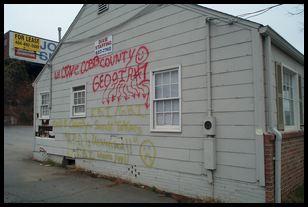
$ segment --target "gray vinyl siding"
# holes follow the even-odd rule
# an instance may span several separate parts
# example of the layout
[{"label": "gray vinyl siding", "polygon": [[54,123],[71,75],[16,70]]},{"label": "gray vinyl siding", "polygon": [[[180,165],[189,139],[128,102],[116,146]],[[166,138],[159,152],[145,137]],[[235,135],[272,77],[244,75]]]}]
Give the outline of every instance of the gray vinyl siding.
[{"label": "gray vinyl siding", "polygon": [[[114,111],[118,104],[114,102],[106,106],[101,103],[101,94],[100,90],[93,94],[92,89],[92,80],[94,76],[103,72],[116,71],[124,67],[120,64],[102,70],[95,68],[87,73],[66,79],[53,80],[51,123],[54,127],[56,138],[51,141],[44,139],[37,139],[36,150],[40,146],[44,146],[50,154],[55,154],[67,156],[68,149],[79,148],[84,150],[84,159],[78,159],[75,163],[90,169],[112,175],[122,174],[124,178],[134,179],[125,174],[127,166],[136,165],[142,174],[135,182],[142,182],[148,185],[156,185],[163,189],[188,195],[197,196],[211,195],[209,183],[203,174],[203,124],[207,112],[206,55],[206,31],[205,16],[173,5],[166,5],[140,18],[134,20],[111,32],[113,39],[113,53],[143,45],[147,47],[149,51],[147,77],[150,78],[150,70],[172,65],[181,65],[182,125],[182,133],[150,132],[150,111],[145,109],[143,99],[131,99],[118,105],[125,107],[130,106],[139,114],[118,114]],[[252,47],[252,41],[251,30],[237,25],[227,25],[218,27],[212,26],[211,37],[211,51],[213,111],[217,124],[216,130],[217,148],[217,169],[214,175],[218,187],[215,191],[215,196],[220,196],[224,199],[235,201],[258,202],[264,202],[264,189],[258,185],[256,179],[256,151],[254,113]],[[64,42],[86,38],[120,23],[144,8],[146,5],[109,5],[109,10],[97,16],[97,5],[86,5],[83,12]],[[125,153],[101,146],[93,145],[88,146],[86,139],[91,140],[93,136],[106,139],[112,135],[134,140],[127,149],[130,153],[128,165],[106,161],[99,158],[95,161],[87,159],[87,154],[102,152],[114,153],[125,156]],[[53,72],[68,64],[77,64],[94,56],[94,42],[101,37],[97,37],[87,41],[75,44],[63,44],[52,61]],[[80,84],[86,84],[86,118],[78,119],[70,119],[70,95],[71,87]],[[155,162],[152,168],[146,167],[140,158],[139,146],[142,140],[150,140],[156,148]],[[49,70],[45,70],[37,84],[37,97],[40,91],[49,88]],[[75,137],[74,146],[69,145],[67,140],[71,135]],[[227,192],[236,191],[230,196]],[[250,198],[240,195],[246,193]],[[108,113],[100,108],[108,109]],[[67,126],[61,127],[65,122]],[[121,126],[128,125],[126,129]]]}]

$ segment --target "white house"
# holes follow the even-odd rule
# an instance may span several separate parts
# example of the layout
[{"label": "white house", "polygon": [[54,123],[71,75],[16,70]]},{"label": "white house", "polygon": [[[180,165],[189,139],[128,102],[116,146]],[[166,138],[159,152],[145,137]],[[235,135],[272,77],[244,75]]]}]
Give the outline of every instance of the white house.
[{"label": "white house", "polygon": [[[281,138],[281,133],[303,132],[304,118],[304,55],[299,52],[271,28],[266,26],[193,4],[84,4],[48,62],[33,84],[34,90],[34,158],[41,160],[50,159],[60,163],[71,159],[78,166],[105,175],[122,178],[132,182],[155,187],[165,191],[198,198],[215,197],[227,202],[266,202],[266,188],[264,138],[264,133],[271,133]],[[279,189],[279,178],[282,176],[277,173],[275,186]],[[280,203],[280,194],[276,189],[275,201]],[[281,142],[277,139],[276,147],[278,155]],[[277,161],[276,166],[276,173],[282,165]]]}]

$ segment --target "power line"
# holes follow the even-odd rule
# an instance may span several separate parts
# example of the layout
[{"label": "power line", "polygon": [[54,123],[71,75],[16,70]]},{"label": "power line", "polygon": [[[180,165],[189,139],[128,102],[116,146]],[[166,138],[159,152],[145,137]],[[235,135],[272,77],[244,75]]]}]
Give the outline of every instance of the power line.
[{"label": "power line", "polygon": [[246,19],[260,15],[274,8],[282,5],[283,4],[279,4],[263,9],[253,12],[247,13],[242,14],[237,16],[238,17],[244,18],[244,15],[245,16],[250,15],[252,16],[245,17],[245,19]]}]

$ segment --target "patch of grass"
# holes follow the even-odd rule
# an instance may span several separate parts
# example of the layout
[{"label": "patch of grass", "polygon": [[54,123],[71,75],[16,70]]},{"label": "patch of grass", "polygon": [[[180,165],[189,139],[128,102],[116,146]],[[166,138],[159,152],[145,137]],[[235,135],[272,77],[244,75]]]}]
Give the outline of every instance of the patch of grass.
[{"label": "patch of grass", "polygon": [[299,187],[294,191],[294,192],[289,195],[287,199],[285,199],[284,203],[304,203],[304,185],[303,185]]},{"label": "patch of grass", "polygon": [[152,186],[151,189],[153,192],[157,192],[159,190],[154,186]]}]

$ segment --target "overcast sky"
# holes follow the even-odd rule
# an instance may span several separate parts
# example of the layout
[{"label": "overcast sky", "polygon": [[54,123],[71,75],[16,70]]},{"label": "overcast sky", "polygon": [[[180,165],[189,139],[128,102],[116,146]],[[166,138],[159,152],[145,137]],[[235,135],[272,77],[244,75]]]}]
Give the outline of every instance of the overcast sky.
[{"label": "overcast sky", "polygon": [[[4,33],[10,30],[27,34],[51,40],[58,41],[58,27],[62,27],[62,36],[63,36],[81,8],[83,4],[4,4]],[[249,20],[265,25],[269,25],[284,38],[292,44],[297,49],[304,54],[304,32],[303,28],[304,19],[304,15],[290,15],[289,12],[298,12],[301,7],[297,4],[284,4],[274,8],[256,17],[249,18]],[[274,5],[276,4],[201,4],[203,6],[230,14],[235,16],[260,10]]]}]

